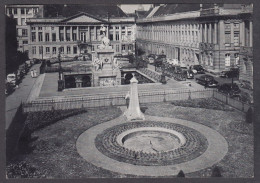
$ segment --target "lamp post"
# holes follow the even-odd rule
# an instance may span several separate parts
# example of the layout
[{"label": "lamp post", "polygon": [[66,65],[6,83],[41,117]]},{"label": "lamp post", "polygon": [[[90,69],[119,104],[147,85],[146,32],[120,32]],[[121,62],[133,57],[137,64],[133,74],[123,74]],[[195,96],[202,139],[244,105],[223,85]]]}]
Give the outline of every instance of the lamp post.
[{"label": "lamp post", "polygon": [[58,52],[59,67],[59,72],[58,87],[58,91],[62,91],[64,87],[64,84],[62,76],[61,65],[61,61],[60,56],[61,48],[59,48],[58,50],[59,54]]}]

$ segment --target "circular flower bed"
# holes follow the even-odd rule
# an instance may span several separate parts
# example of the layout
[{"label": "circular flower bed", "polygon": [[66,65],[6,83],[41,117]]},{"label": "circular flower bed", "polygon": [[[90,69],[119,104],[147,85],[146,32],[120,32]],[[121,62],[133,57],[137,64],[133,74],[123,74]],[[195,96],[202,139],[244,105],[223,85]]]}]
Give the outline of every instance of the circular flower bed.
[{"label": "circular flower bed", "polygon": [[[95,145],[100,152],[109,157],[118,161],[124,162],[136,165],[149,166],[160,166],[171,165],[189,161],[199,156],[205,152],[207,148],[208,144],[207,140],[202,134],[195,130],[191,128],[184,126],[176,124],[164,122],[144,121],[146,122],[135,122],[118,125],[112,127],[105,130],[101,134],[97,135],[95,141]],[[182,134],[185,139],[185,143],[178,147],[165,151],[158,151],[150,152],[138,151],[132,148],[128,148],[118,141],[118,136],[126,131],[144,127],[153,127],[154,131],[161,132],[157,129],[163,128],[170,131],[175,131],[179,134]]]}]

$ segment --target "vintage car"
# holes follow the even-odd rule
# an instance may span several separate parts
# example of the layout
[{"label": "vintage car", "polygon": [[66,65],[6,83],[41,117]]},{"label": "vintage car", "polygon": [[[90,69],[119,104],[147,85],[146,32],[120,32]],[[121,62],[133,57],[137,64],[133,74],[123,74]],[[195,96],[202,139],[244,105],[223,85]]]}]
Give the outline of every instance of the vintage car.
[{"label": "vintage car", "polygon": [[216,87],[218,86],[218,82],[213,78],[215,77],[205,74],[207,75],[203,75],[197,78],[196,77],[196,82],[200,84],[205,86],[206,87]]}]

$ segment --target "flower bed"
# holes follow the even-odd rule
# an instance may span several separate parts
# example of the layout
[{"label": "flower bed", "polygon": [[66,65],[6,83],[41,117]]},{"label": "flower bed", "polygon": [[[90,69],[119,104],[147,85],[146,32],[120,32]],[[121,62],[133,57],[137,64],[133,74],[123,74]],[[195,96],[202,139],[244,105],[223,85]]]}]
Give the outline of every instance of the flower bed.
[{"label": "flower bed", "polygon": [[203,99],[199,99],[183,100],[170,102],[174,105],[177,106],[187,107],[200,108],[212,109],[217,110],[229,111],[233,111],[234,109],[226,105],[221,102],[211,98],[204,98]]}]

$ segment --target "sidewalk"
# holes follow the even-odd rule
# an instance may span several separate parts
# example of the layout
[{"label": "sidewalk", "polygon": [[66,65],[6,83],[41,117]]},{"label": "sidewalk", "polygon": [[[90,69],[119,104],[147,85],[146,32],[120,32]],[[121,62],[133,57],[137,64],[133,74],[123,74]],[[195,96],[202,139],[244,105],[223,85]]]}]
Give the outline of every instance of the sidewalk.
[{"label": "sidewalk", "polygon": [[[17,109],[21,103],[21,102],[25,102],[29,96],[30,93],[37,78],[32,78],[29,71],[25,77],[22,81],[17,89],[10,95],[6,97],[5,109],[6,113],[6,124],[5,128],[6,130],[8,129],[17,110]],[[38,75],[40,73],[39,68],[40,68],[40,64],[35,64],[37,65],[33,65],[31,69],[36,69]]]}]

